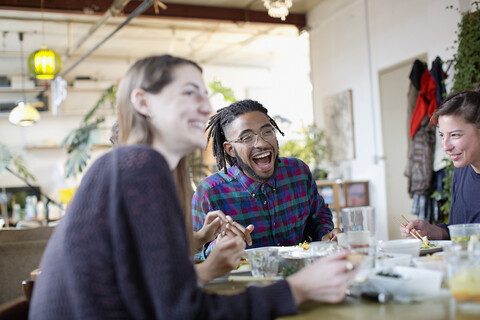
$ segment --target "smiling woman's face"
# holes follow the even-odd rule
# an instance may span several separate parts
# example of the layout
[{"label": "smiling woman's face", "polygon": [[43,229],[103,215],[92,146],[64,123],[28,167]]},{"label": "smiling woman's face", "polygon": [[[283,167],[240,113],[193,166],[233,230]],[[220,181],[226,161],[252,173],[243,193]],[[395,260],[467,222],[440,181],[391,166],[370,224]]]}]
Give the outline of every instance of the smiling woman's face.
[{"label": "smiling woman's face", "polygon": [[209,115],[213,111],[208,98],[207,91],[201,72],[195,67],[189,64],[185,64],[176,67],[172,72],[172,81],[167,85],[157,94],[146,94],[149,101],[149,113],[151,123],[155,131],[155,141],[160,142],[167,147],[168,151],[181,156],[193,151],[198,148],[205,148],[206,142],[204,131]]},{"label": "smiling woman's face", "polygon": [[442,139],[442,144],[443,148],[447,153],[457,168],[464,167],[471,164],[476,173],[480,173],[480,129],[477,129],[473,124],[465,122],[464,117],[453,115],[441,115],[438,120],[439,132]]}]

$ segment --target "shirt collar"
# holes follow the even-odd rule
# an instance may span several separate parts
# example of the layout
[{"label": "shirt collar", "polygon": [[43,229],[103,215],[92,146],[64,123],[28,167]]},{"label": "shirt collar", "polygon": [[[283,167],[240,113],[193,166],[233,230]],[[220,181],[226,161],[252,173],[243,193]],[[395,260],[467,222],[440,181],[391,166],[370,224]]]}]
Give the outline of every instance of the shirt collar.
[{"label": "shirt collar", "polygon": [[[249,177],[241,170],[236,166],[231,167],[233,175],[245,189],[248,192],[254,197],[258,194],[265,193],[267,187],[275,191],[276,185],[276,178],[277,174],[267,181],[263,183],[258,182],[254,180]],[[277,172],[278,174],[278,167]]]}]

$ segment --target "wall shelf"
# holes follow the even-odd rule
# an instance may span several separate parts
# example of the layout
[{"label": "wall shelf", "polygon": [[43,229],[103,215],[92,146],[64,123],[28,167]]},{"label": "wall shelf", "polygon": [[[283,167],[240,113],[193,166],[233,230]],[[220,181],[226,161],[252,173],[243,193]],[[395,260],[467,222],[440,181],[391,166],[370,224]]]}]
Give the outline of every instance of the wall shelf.
[{"label": "wall shelf", "polygon": [[[67,148],[68,147],[63,147],[59,145],[53,145],[49,146],[45,145],[46,146],[25,146],[24,149],[30,151],[49,150],[66,150]],[[111,148],[111,145],[105,144],[96,144],[92,146],[92,149],[106,149]]]},{"label": "wall shelf", "polygon": [[368,181],[339,181],[318,180],[317,183],[318,190],[331,210],[334,219],[335,227],[341,228],[341,217],[340,212],[342,208],[360,206],[367,206],[370,204],[369,199],[369,194]]}]

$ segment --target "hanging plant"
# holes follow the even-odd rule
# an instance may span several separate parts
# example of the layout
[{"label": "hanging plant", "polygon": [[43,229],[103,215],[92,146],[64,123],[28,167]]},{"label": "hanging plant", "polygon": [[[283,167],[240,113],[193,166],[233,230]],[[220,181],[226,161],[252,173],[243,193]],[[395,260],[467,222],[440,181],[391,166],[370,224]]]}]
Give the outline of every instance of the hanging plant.
[{"label": "hanging plant", "polygon": [[65,138],[61,144],[62,147],[66,147],[69,155],[65,164],[65,177],[75,176],[81,173],[85,168],[90,157],[93,144],[91,136],[94,131],[99,128],[99,125],[105,121],[105,117],[96,115],[101,106],[108,102],[113,113],[115,106],[116,85],[113,85],[105,90],[105,91],[95,105],[87,114],[82,121],[79,128],[72,130]]},{"label": "hanging plant", "polygon": [[[480,1],[473,1],[472,6],[476,9],[473,11],[469,11],[462,13],[462,20],[458,23],[457,40],[454,42],[457,46],[457,51],[453,56],[454,74],[452,91],[458,91],[466,89],[475,89],[480,82],[480,10]],[[448,7],[453,9],[453,6]]]}]

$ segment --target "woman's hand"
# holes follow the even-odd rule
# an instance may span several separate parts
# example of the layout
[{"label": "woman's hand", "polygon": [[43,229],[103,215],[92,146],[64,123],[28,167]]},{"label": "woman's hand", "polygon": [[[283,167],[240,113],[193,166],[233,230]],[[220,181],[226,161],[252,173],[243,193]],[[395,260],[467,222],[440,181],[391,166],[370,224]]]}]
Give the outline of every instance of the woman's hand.
[{"label": "woman's hand", "polygon": [[238,236],[226,235],[220,234],[217,238],[216,244],[210,254],[204,262],[195,265],[195,267],[199,281],[204,284],[215,278],[222,276],[234,269],[238,267],[241,257],[244,255],[245,243],[244,239]]},{"label": "woman's hand", "polygon": [[347,251],[343,251],[320,259],[287,278],[289,284],[296,303],[298,305],[307,300],[331,303],[336,303],[343,300],[347,290],[356,275],[356,265],[351,262],[346,260],[346,256],[350,253]]},{"label": "woman's hand", "polygon": [[413,220],[408,223],[405,227],[400,227],[400,231],[402,236],[406,238],[415,238],[409,233],[411,232],[416,233],[412,230],[415,228],[419,233],[422,237],[430,235],[430,239],[435,240],[445,240],[449,239],[447,231],[442,228],[431,224],[423,220]]},{"label": "woman's hand", "polygon": [[206,216],[204,223],[202,227],[198,232],[194,232],[194,241],[195,241],[194,245],[196,249],[200,248],[206,243],[214,240],[217,235],[221,233],[224,227],[228,221],[226,215],[219,210],[209,212]]}]

